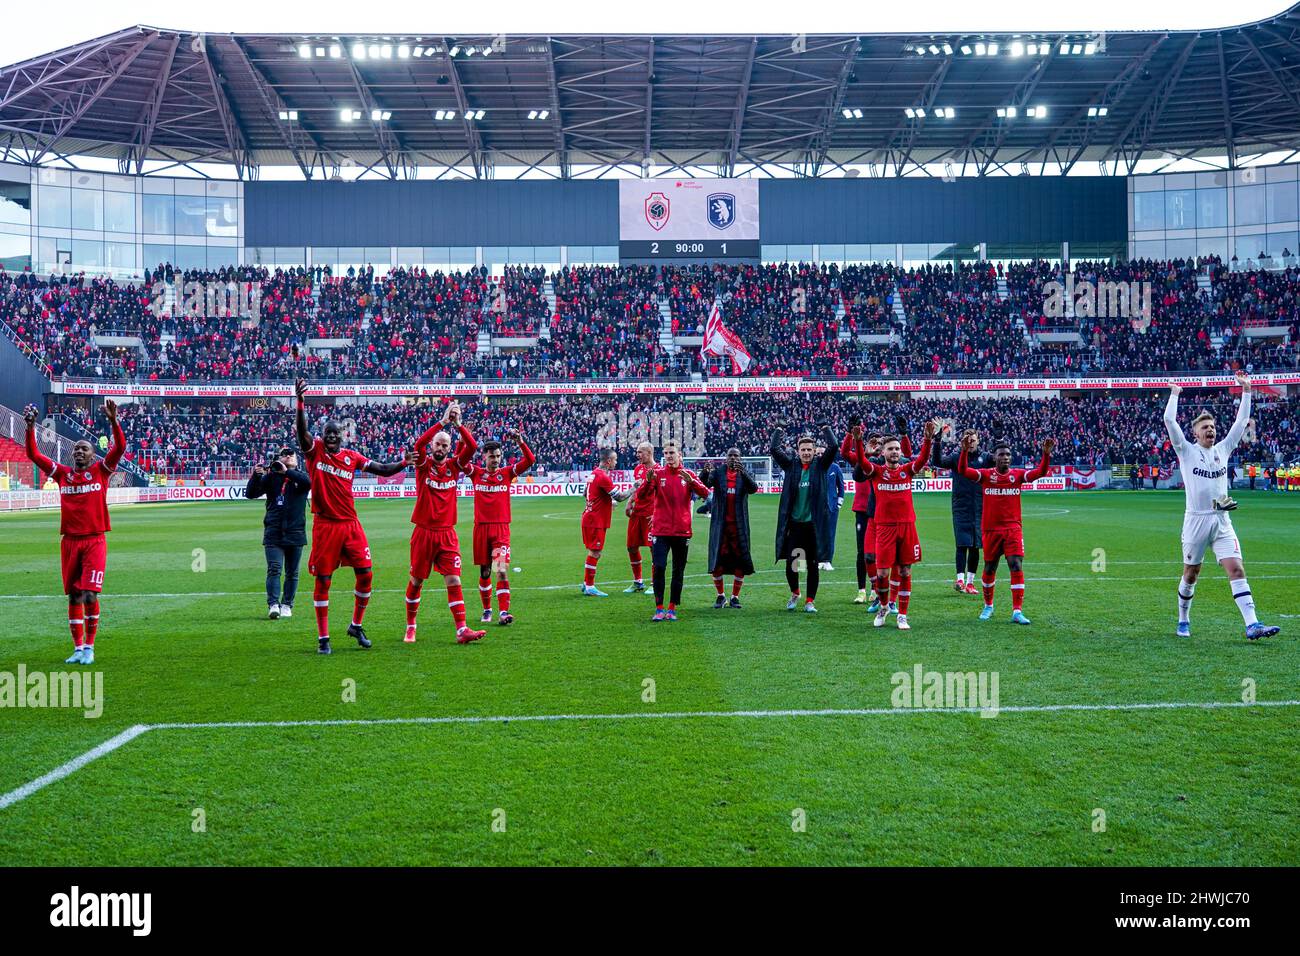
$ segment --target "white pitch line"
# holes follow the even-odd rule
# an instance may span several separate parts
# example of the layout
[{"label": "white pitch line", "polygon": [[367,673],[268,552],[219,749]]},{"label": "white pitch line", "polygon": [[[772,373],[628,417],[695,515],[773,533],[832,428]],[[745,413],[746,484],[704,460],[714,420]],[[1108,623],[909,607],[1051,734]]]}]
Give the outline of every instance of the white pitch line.
[{"label": "white pitch line", "polygon": [[49,785],[69,776],[91,762],[119,748],[152,728],[147,725],[135,725],[44,775],[0,797],[0,810],[18,802]]},{"label": "white pitch line", "polygon": [[[978,707],[944,708],[843,708],[634,713],[499,715],[317,720],[184,722],[173,722],[134,726],[50,772],[0,797],[0,810],[12,805],[49,785],[70,775],[91,762],[149,731],[223,729],[290,729],[294,728],[441,725],[704,719],[753,719],[821,717],[911,716],[925,714],[983,714],[985,710]],[[1244,709],[1300,706],[1300,699],[1276,701],[1147,702],[1108,704],[1012,705],[993,709],[998,713],[1118,712],[1130,711]]]}]

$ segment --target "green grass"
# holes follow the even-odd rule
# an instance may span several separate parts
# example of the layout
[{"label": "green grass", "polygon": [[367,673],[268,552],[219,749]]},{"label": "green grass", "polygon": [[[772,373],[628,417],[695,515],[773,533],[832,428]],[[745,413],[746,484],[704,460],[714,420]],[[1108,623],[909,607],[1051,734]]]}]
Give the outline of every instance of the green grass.
[{"label": "green grass", "polygon": [[[857,716],[696,717],[649,720],[154,730],[0,812],[0,865],[33,864],[1291,864],[1300,858],[1300,707],[1199,710],[885,714]],[[376,559],[376,592],[365,624],[376,646],[364,653],[343,635],[352,590],[345,570],[334,588],[335,655],[317,657],[308,582],[290,622],[264,621],[259,504],[135,506],[115,510],[96,669],[105,673],[103,717],[56,709],[0,709],[0,794],[27,783],[136,723],[889,708],[895,671],[997,671],[1001,706],[1239,700],[1248,677],[1262,700],[1300,700],[1300,588],[1300,497],[1244,493],[1236,521],[1260,615],[1287,628],[1277,639],[1248,644],[1221,572],[1208,565],[1198,590],[1191,640],[1172,637],[1182,495],[1117,492],[1034,495],[1025,500],[1029,628],[1012,627],[1005,567],[994,621],[977,622],[979,599],[951,592],[951,536],[946,495],[917,496],[926,562],[916,570],[910,633],[871,628],[863,608],[854,606],[852,514],[843,511],[835,573],[824,574],[818,616],[786,614],[783,578],[771,559],[774,500],[754,503],[757,574],[745,585],[743,612],[713,611],[702,537],[693,548],[681,621],[650,626],[651,598],[619,593],[629,577],[618,516],[599,575],[611,598],[586,600],[576,592],[582,563],[576,498],[515,503],[513,599],[518,623],[466,648],[454,645],[441,587],[426,586],[418,645],[401,643],[410,503],[363,502],[360,509]],[[55,513],[0,516],[0,671],[62,670],[69,643],[58,578]],[[468,557],[470,508],[462,501],[461,537]],[[205,811],[207,832],[192,832],[195,809]],[[356,702],[342,701],[344,680],[356,681]],[[1105,810],[1106,831],[1093,833],[1094,809]],[[807,814],[804,833],[791,828],[796,808]],[[655,701],[642,701],[644,679],[654,680]],[[205,552],[206,571],[193,571],[195,548]]]}]

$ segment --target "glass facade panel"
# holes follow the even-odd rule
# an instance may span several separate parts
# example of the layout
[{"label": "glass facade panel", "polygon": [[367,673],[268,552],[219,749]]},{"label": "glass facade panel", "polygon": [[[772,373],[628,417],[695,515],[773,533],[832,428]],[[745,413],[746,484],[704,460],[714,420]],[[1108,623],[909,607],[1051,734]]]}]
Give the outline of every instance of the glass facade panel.
[{"label": "glass facade panel", "polygon": [[1235,225],[1241,225],[1260,224],[1266,222],[1266,185],[1260,185],[1239,186],[1235,187]]},{"label": "glass facade panel", "polygon": [[1142,231],[1160,229],[1164,228],[1165,216],[1165,206],[1163,192],[1134,192],[1133,197],[1133,220],[1131,228],[1136,231]]},{"label": "glass facade panel", "polygon": [[106,241],[104,245],[104,266],[114,270],[128,270],[133,273],[137,272],[139,267],[136,258],[136,245],[132,242],[120,242]]},{"label": "glass facade panel", "polygon": [[1278,182],[1266,184],[1266,203],[1267,223],[1296,221],[1300,216],[1297,211],[1297,202],[1298,190],[1296,182]]},{"label": "glass facade panel", "polygon": [[1192,189],[1181,189],[1164,191],[1166,213],[1164,226],[1168,229],[1191,229],[1196,227],[1196,191]]},{"label": "glass facade panel", "polygon": [[1227,188],[1202,188],[1196,190],[1197,206],[1197,215],[1196,224],[1199,229],[1226,227],[1227,222]]},{"label": "glass facade panel", "polygon": [[[203,196],[178,195],[174,199],[176,235],[189,236],[203,236],[208,235],[206,202]],[[151,197],[146,196],[147,205]]]},{"label": "glass facade panel", "polygon": [[29,184],[23,183],[0,182],[0,223],[6,223],[24,226],[29,226],[31,221],[31,188]]},{"label": "glass facade panel", "polygon": [[210,237],[235,239],[239,236],[238,197],[209,196],[206,199],[206,234]]},{"label": "glass facade panel", "polygon": [[142,231],[146,233],[175,235],[175,198],[171,195],[150,194],[146,193],[143,197],[142,214],[143,218]]},{"label": "glass facade panel", "polygon": [[71,227],[71,190],[65,187],[44,185],[39,188],[38,203],[38,226],[67,229]]},{"label": "glass facade panel", "polygon": [[94,269],[101,268],[104,264],[103,240],[93,240],[71,239],[72,265],[75,269]]},{"label": "glass facade panel", "polygon": [[104,202],[104,229],[110,232],[123,233],[136,233],[136,196],[132,193],[127,193],[107,191],[103,194]]},{"label": "glass facade panel", "polygon": [[161,264],[174,263],[174,244],[145,244],[143,248],[144,258],[142,265],[144,269],[152,270]]},{"label": "glass facade panel", "polygon": [[0,267],[10,274],[30,269],[32,265],[30,240],[28,236],[0,234]]}]

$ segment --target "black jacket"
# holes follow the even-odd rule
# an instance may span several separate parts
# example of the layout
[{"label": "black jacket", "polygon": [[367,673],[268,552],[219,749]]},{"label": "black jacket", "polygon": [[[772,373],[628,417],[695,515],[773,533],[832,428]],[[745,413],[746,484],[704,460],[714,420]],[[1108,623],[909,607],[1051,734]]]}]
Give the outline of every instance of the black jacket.
[{"label": "black jacket", "polygon": [[[932,466],[952,470],[953,486],[951,498],[951,508],[954,520],[960,519],[978,524],[981,520],[983,495],[980,484],[955,473],[960,453],[960,445],[954,447],[949,454],[943,455],[942,443],[936,440],[932,454]],[[994,461],[991,455],[982,451],[967,460],[970,468],[979,469],[994,467]]]},{"label": "black jacket", "polygon": [[271,472],[261,475],[255,473],[250,476],[245,494],[250,500],[266,496],[264,523],[263,546],[306,546],[305,513],[311,482],[307,473],[299,469],[290,469],[282,475]]},{"label": "black jacket", "polygon": [[[814,458],[811,464],[810,493],[813,524],[819,554],[824,553],[835,532],[835,524],[829,508],[827,485],[827,471],[836,459],[840,445],[828,426],[822,434],[826,449],[821,458]],[[781,436],[779,432],[773,435],[770,453],[777,466],[783,470],[784,478],[776,525],[776,561],[784,560],[789,556],[785,541],[790,512],[797,497],[801,465],[797,456],[788,455],[781,447]]]},{"label": "black jacket", "polygon": [[[700,480],[713,490],[707,505],[710,518],[708,569],[717,568],[723,532],[726,523],[727,471],[725,465],[709,471],[707,478],[702,475]],[[735,491],[735,518],[740,549],[743,559],[740,573],[747,574],[754,573],[751,555],[751,544],[747,497],[758,490],[757,482],[742,466],[738,473]]]}]

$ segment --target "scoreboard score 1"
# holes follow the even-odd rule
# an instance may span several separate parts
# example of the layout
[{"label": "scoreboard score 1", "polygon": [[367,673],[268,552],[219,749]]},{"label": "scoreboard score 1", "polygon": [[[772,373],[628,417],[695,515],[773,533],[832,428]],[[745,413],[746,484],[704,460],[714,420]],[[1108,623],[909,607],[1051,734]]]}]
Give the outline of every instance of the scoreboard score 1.
[{"label": "scoreboard score 1", "polygon": [[760,254],[758,181],[750,179],[716,179],[712,180],[655,179],[651,180],[621,180],[619,184],[620,230],[620,258],[758,258]]}]

